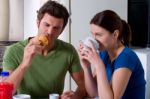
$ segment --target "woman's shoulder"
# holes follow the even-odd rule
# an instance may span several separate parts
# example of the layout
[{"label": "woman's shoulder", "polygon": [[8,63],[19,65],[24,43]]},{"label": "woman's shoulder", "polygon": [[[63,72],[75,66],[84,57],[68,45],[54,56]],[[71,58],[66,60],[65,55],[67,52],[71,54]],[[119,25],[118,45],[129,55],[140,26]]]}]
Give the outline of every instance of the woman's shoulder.
[{"label": "woman's shoulder", "polygon": [[140,66],[139,65],[141,66],[140,60],[139,59],[135,52],[131,49],[127,47],[126,46],[117,58],[116,58],[115,62],[116,68],[123,67],[121,66],[129,68],[132,70],[134,70],[136,66]]},{"label": "woman's shoulder", "polygon": [[127,57],[135,57],[133,58],[137,57],[136,53],[130,48],[129,47],[125,47],[121,53],[121,55],[125,56],[124,55]]},{"label": "woman's shoulder", "polygon": [[130,48],[129,47],[125,47],[117,58],[117,60],[122,60],[123,61],[135,63],[134,62],[136,63],[138,61],[139,61],[138,57],[134,51]]}]

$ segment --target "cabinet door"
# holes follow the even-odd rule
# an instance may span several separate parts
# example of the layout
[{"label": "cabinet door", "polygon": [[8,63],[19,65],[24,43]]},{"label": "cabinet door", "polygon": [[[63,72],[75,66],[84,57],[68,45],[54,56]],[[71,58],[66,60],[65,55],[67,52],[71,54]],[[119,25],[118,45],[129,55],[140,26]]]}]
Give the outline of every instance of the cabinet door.
[{"label": "cabinet door", "polygon": [[9,39],[9,33],[8,35],[9,31],[9,0],[0,0],[0,41],[8,41]]},{"label": "cabinet door", "polygon": [[9,40],[12,41],[18,41],[23,40],[24,36],[23,38],[24,35],[23,32],[24,34],[24,26],[23,28],[24,24],[24,15],[23,17],[24,13],[24,1],[22,0],[9,0],[9,8],[10,10],[9,14],[10,12],[9,23]]}]

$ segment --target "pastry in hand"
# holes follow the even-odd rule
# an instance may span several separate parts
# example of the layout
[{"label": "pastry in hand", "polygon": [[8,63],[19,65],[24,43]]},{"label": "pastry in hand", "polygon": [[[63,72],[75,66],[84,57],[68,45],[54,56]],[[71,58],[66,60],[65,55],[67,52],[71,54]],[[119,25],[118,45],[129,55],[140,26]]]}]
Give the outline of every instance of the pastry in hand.
[{"label": "pastry in hand", "polygon": [[42,53],[41,51],[42,55],[46,56],[48,52],[45,48],[46,48],[46,47],[49,43],[48,36],[44,35],[37,35],[39,36],[35,36],[31,41],[32,43],[36,45],[40,45],[44,47],[44,49],[42,49]]},{"label": "pastry in hand", "polygon": [[40,45],[45,46],[47,46],[49,42],[48,39],[49,38],[45,35],[41,35],[37,37],[39,38],[38,39],[40,43]]}]

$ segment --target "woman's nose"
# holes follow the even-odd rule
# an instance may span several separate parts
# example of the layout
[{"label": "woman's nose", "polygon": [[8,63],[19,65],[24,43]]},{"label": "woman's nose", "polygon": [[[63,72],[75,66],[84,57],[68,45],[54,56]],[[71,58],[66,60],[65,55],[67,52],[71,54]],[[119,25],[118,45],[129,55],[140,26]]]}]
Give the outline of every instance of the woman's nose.
[{"label": "woman's nose", "polygon": [[91,36],[95,39],[96,39],[96,35],[94,34]]}]

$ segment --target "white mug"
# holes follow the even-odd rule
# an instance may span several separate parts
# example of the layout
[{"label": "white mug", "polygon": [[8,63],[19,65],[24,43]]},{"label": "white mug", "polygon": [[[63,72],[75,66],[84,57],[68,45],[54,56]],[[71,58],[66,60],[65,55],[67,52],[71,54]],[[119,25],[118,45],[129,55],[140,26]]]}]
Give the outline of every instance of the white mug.
[{"label": "white mug", "polygon": [[99,43],[92,37],[88,37],[84,40],[83,41],[84,46],[83,50],[85,50],[89,47],[91,46],[89,46],[91,42],[97,51],[99,48]]},{"label": "white mug", "polygon": [[18,95],[14,95],[13,98],[14,99],[31,99],[31,96],[27,94],[16,94]]},{"label": "white mug", "polygon": [[59,94],[53,93],[54,94],[49,94],[49,99],[59,99]]}]

